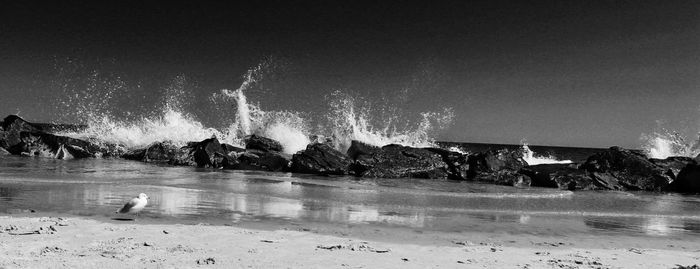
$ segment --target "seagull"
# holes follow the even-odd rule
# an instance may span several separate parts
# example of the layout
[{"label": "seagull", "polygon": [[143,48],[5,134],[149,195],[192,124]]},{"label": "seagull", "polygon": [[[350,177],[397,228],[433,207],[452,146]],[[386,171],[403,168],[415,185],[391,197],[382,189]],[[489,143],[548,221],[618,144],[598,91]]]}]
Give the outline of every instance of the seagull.
[{"label": "seagull", "polygon": [[122,208],[115,212],[116,213],[126,214],[127,213],[133,214],[137,214],[147,205],[149,197],[144,193],[140,193],[138,196],[132,199],[122,207]]}]

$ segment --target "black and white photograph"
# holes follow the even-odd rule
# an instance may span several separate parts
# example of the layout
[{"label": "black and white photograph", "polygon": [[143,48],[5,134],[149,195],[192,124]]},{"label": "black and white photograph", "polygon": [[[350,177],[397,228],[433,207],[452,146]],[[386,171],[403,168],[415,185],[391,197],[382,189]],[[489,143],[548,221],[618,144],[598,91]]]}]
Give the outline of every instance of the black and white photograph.
[{"label": "black and white photograph", "polygon": [[608,269],[627,268],[700,269],[700,0],[555,0],[317,1],[308,0],[212,1],[7,1],[0,1],[0,268],[518,268]]}]

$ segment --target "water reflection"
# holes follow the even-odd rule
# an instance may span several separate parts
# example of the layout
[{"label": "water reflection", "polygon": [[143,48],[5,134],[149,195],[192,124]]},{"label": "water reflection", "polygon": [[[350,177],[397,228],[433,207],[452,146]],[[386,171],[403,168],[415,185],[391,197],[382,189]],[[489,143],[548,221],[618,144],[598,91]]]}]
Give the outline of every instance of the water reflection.
[{"label": "water reflection", "polygon": [[700,236],[700,218],[697,213],[700,197],[693,196],[589,192],[574,193],[545,189],[519,189],[486,185],[401,179],[358,182],[353,178],[295,177],[291,175],[255,172],[225,172],[201,169],[162,167],[130,162],[104,160],[84,161],[38,161],[32,158],[0,160],[0,212],[12,212],[16,209],[30,209],[86,215],[110,215],[126,201],[142,191],[152,197],[143,215],[206,222],[232,222],[268,219],[396,226],[451,231],[501,231],[550,234],[585,233],[596,231],[653,236]]}]

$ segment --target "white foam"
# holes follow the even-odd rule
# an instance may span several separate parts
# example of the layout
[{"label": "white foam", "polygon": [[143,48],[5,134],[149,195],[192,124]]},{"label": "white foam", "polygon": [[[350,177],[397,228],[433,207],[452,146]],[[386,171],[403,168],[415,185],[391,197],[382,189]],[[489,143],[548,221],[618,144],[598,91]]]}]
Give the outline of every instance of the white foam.
[{"label": "white foam", "polygon": [[89,120],[87,129],[78,133],[67,133],[61,134],[68,136],[85,139],[97,139],[100,141],[122,145],[128,148],[136,148],[146,146],[157,141],[170,141],[176,145],[184,145],[190,141],[200,141],[211,137],[214,135],[218,137],[225,137],[218,130],[204,127],[200,122],[180,112],[167,107],[162,115],[154,118],[144,118],[136,122],[122,122],[111,118],[107,116],[98,117]]},{"label": "white foam", "polygon": [[688,143],[686,138],[677,132],[673,132],[663,129],[660,130],[649,135],[643,134],[642,139],[643,143],[642,147],[648,157],[652,158],[663,159],[674,156],[695,157],[700,153],[700,137],[696,140]]},{"label": "white foam", "polygon": [[559,160],[555,157],[550,155],[551,156],[535,156],[535,154],[529,147],[527,143],[523,143],[522,150],[523,148],[523,158],[527,163],[528,165],[551,164],[568,164],[573,162],[570,160]]},{"label": "white foam", "polygon": [[435,131],[451,123],[455,115],[450,109],[446,109],[443,113],[429,112],[421,113],[422,118],[418,125],[413,128],[410,127],[401,129],[396,126],[395,121],[396,115],[392,115],[386,118],[376,120],[374,125],[372,121],[374,111],[367,105],[363,106],[359,104],[357,99],[340,91],[336,91],[331,96],[330,104],[331,108],[328,119],[332,128],[332,134],[336,148],[342,151],[346,151],[349,147],[352,140],[357,140],[370,145],[378,146],[382,146],[390,144],[398,144],[406,146],[419,147],[430,147],[435,146],[434,140],[431,136]]},{"label": "white foam", "polygon": [[[184,76],[178,76],[168,88],[163,97],[164,103],[162,111],[155,116],[145,116],[136,120],[124,120],[113,117],[108,111],[86,115],[88,128],[78,133],[64,133],[63,135],[118,144],[131,148],[143,147],[155,142],[168,140],[177,145],[183,145],[191,141],[199,141],[215,136],[222,142],[241,147],[245,137],[252,134],[268,137],[281,143],[285,153],[292,154],[304,149],[310,142],[309,135],[314,134],[330,134],[336,148],[342,151],[346,151],[352,140],[358,140],[371,145],[380,146],[395,144],[417,147],[435,146],[432,136],[435,132],[451,123],[454,115],[451,109],[446,109],[442,112],[426,112],[420,114],[420,120],[411,125],[407,120],[403,125],[397,124],[398,118],[405,114],[391,109],[387,110],[393,113],[376,113],[385,112],[371,109],[372,104],[358,104],[357,99],[339,91],[331,94],[330,111],[315,118],[305,118],[303,113],[294,111],[285,111],[263,110],[259,104],[252,102],[246,95],[250,92],[257,89],[256,85],[263,79],[263,73],[267,72],[269,63],[264,62],[247,72],[241,85],[235,90],[223,90],[212,95],[209,99],[224,118],[223,122],[230,125],[220,129],[211,128],[206,126],[194,116],[185,112],[186,101],[191,100],[185,92],[187,83]],[[81,95],[80,91],[76,91],[75,99],[80,101],[84,99],[96,99],[94,94]],[[310,128],[312,121],[319,126],[315,131]],[[226,119],[233,119],[232,124]]]}]

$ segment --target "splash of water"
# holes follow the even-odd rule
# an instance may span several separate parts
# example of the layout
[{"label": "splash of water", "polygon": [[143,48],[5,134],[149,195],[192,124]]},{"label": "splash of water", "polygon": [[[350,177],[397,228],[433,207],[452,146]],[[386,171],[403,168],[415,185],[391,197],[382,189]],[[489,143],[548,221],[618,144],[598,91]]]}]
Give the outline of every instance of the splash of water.
[{"label": "splash of water", "polygon": [[335,91],[330,97],[331,110],[327,117],[331,130],[334,146],[341,151],[346,151],[349,147],[352,140],[357,140],[375,146],[382,146],[390,144],[397,144],[415,147],[435,147],[434,140],[431,136],[432,132],[443,128],[451,123],[454,116],[452,109],[447,109],[441,113],[431,112],[421,113],[421,121],[413,128],[400,128],[395,124],[396,114],[376,120],[372,122],[374,110],[368,105],[359,104],[358,99],[339,91]]},{"label": "splash of water", "polygon": [[241,145],[244,138],[248,135],[254,134],[270,138],[279,141],[282,146],[285,153],[292,154],[304,149],[310,142],[308,131],[307,122],[298,112],[284,111],[264,111],[257,105],[248,103],[242,87],[234,91],[222,90],[221,95],[235,101],[236,109],[236,120],[228,129],[227,133],[232,134],[226,141],[232,144]]},{"label": "splash of water", "polygon": [[570,160],[559,160],[555,157],[550,155],[548,156],[536,156],[534,152],[530,149],[527,143],[522,143],[523,154],[523,158],[527,163],[528,165],[551,164],[569,164],[573,162]]},{"label": "splash of water", "polygon": [[[256,91],[266,72],[270,71],[269,62],[264,62],[247,72],[241,85],[235,90],[223,90],[212,95],[209,100],[218,113],[213,117],[221,117],[218,128],[207,127],[193,115],[186,112],[185,109],[194,96],[187,91],[189,84],[185,76],[177,76],[163,91],[163,102],[157,105],[162,110],[127,118],[117,118],[113,113],[98,111],[88,113],[85,117],[88,128],[78,133],[64,133],[63,135],[121,145],[127,148],[137,148],[146,146],[152,143],[167,140],[177,145],[183,145],[191,141],[198,141],[215,136],[224,143],[241,146],[246,136],[254,134],[277,140],[282,144],[285,153],[292,154],[304,149],[310,142],[310,134],[332,134],[331,139],[338,150],[345,151],[349,147],[351,140],[358,140],[372,145],[381,146],[389,144],[398,144],[417,147],[435,146],[432,136],[434,132],[449,125],[455,115],[450,108],[440,112],[421,112],[419,121],[413,124],[408,120],[401,126],[399,118],[405,114],[390,105],[379,111],[347,94],[337,91],[331,94],[329,113],[311,115],[295,111],[266,111],[257,103],[251,103],[247,94]],[[76,90],[70,101],[83,102],[95,99],[108,102],[111,98],[95,98],[97,88],[88,86],[87,91]],[[122,80],[118,80],[116,89],[127,87]],[[110,96],[120,92],[114,89],[106,90]],[[319,126],[315,131],[309,127],[313,121]],[[108,81],[99,85],[110,85]]]},{"label": "splash of water", "polygon": [[165,108],[162,115],[154,118],[143,118],[137,121],[119,121],[108,116],[94,117],[89,120],[87,129],[78,133],[68,133],[60,134],[77,138],[101,141],[109,143],[121,145],[127,148],[134,148],[143,147],[158,141],[170,141],[176,145],[183,146],[190,141],[200,141],[215,136],[220,137],[225,139],[226,135],[213,128],[207,128],[190,116],[170,108]]},{"label": "splash of water", "polygon": [[643,142],[642,147],[649,158],[663,159],[674,156],[695,157],[700,154],[700,132],[696,141],[687,142],[687,138],[679,133],[674,131],[670,131],[664,128],[660,128],[660,130],[652,133],[653,134],[643,134],[641,138]]}]

